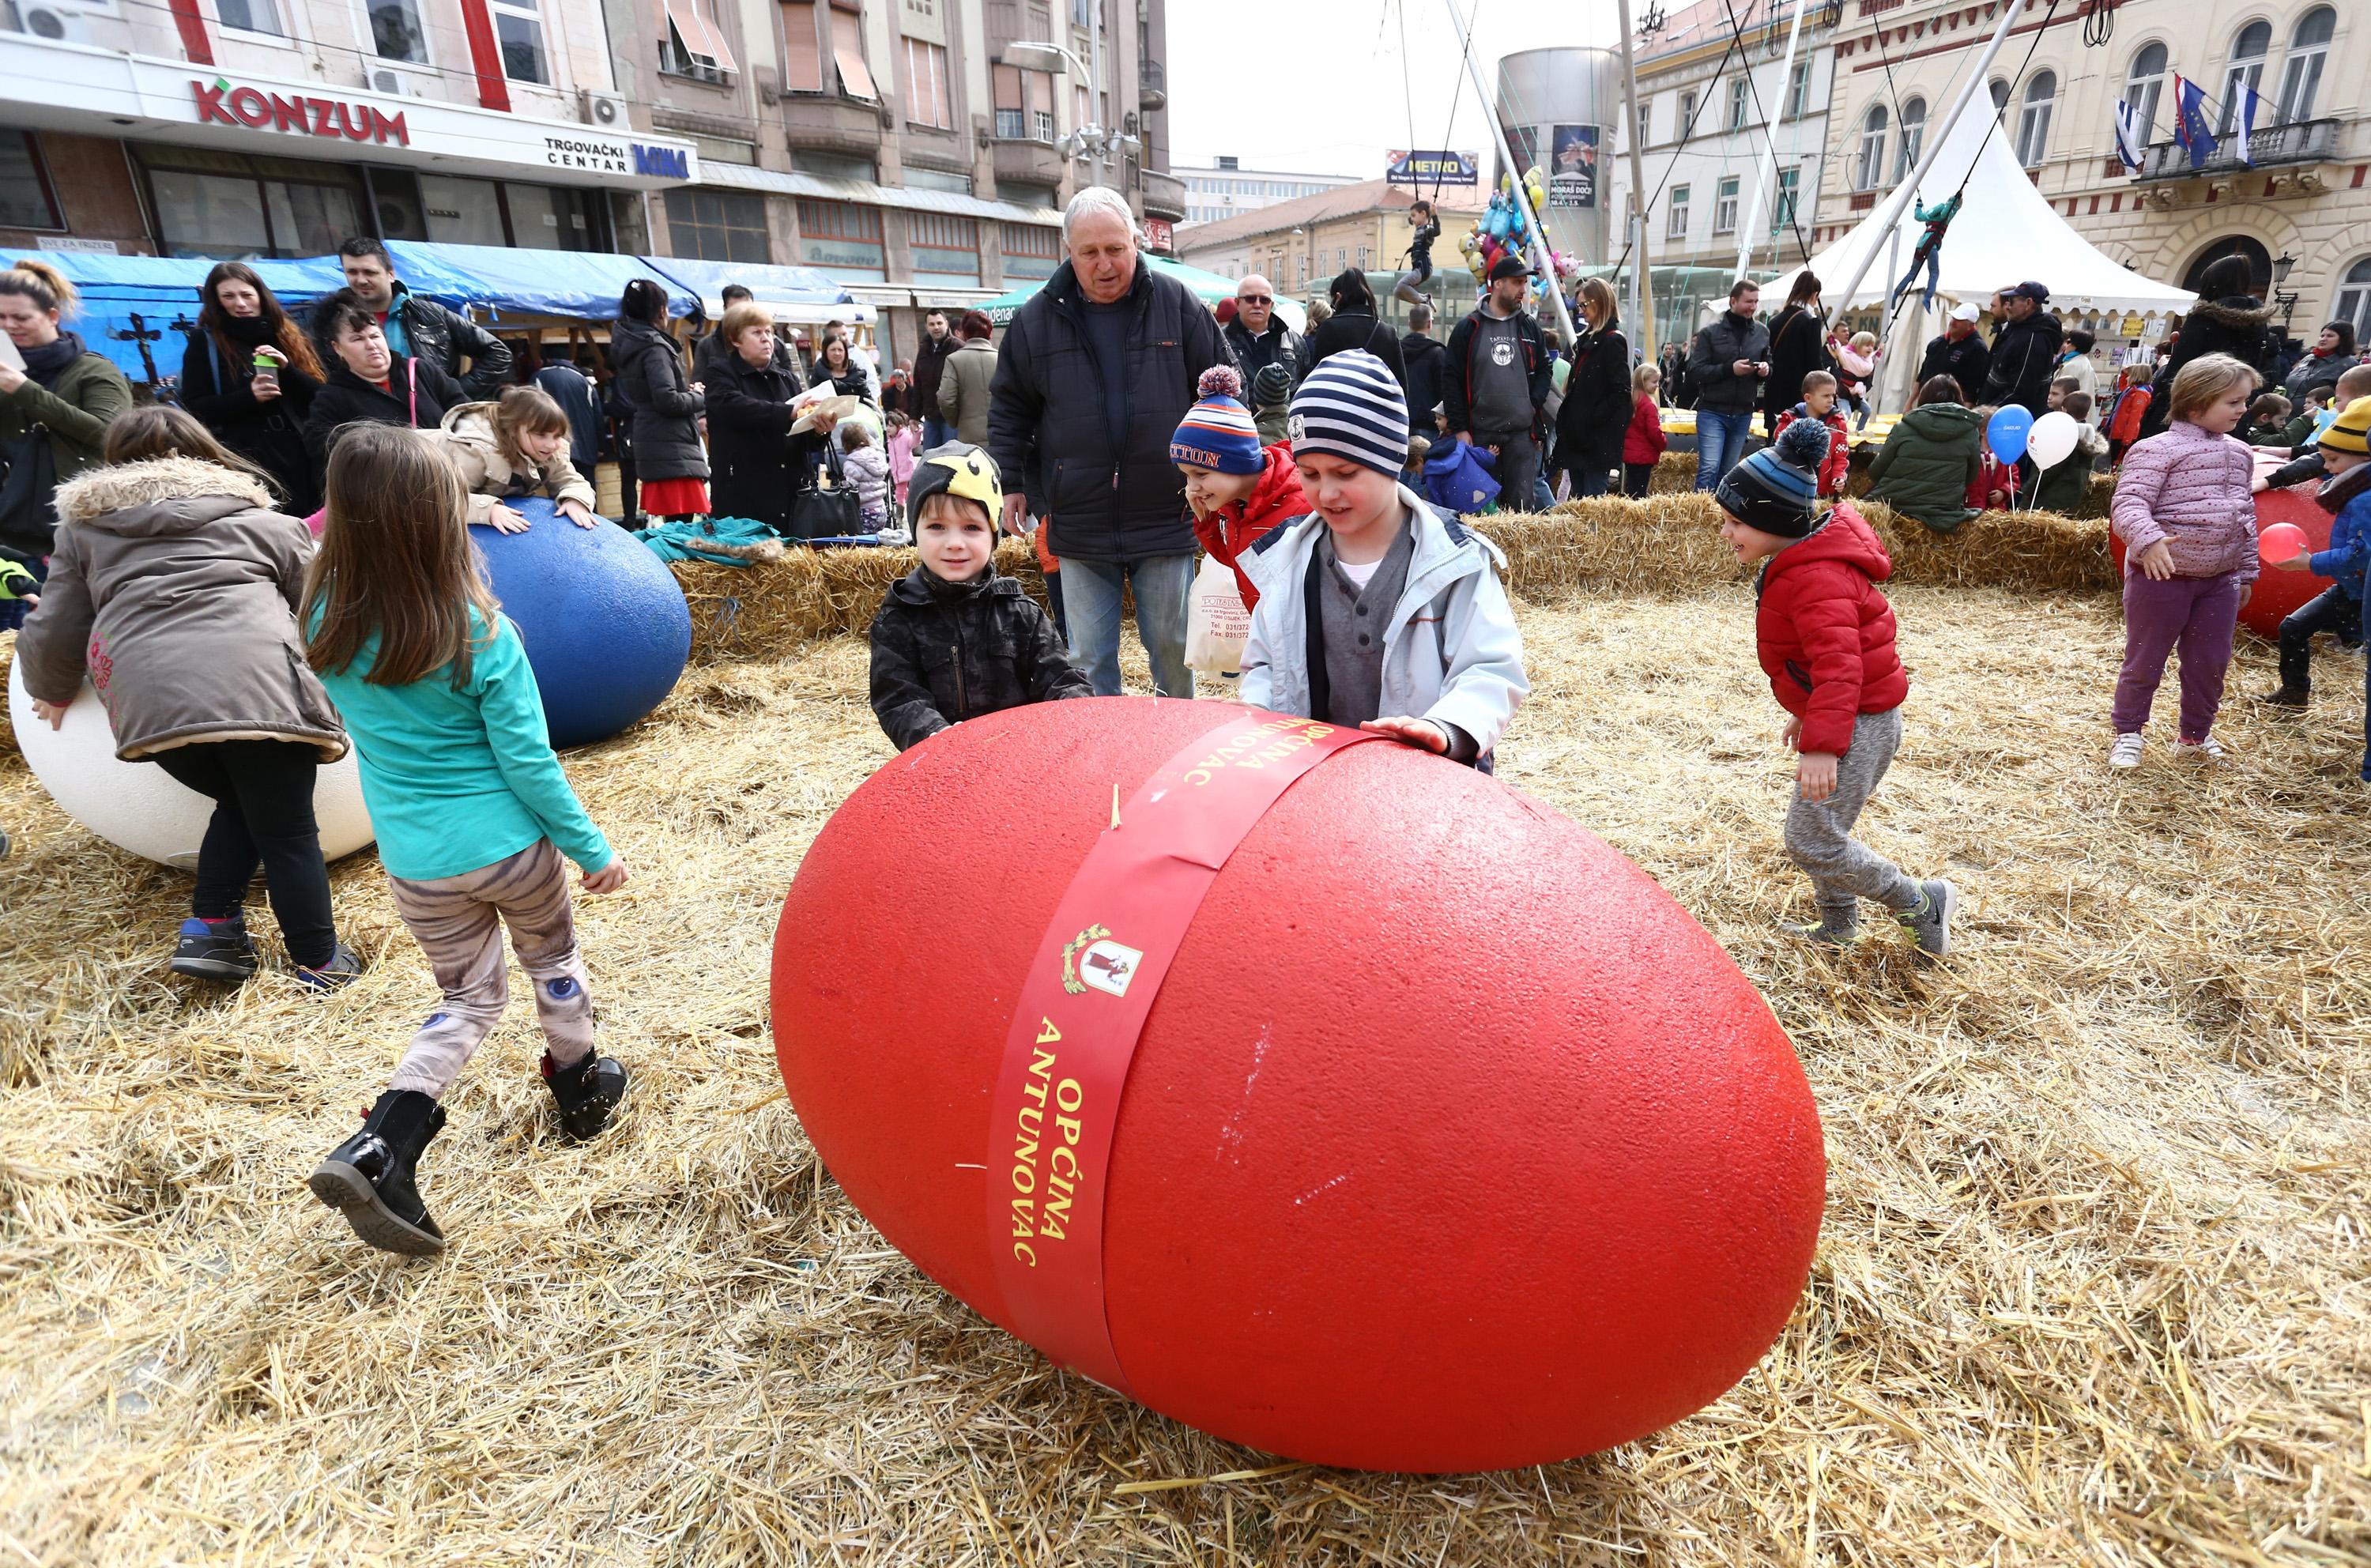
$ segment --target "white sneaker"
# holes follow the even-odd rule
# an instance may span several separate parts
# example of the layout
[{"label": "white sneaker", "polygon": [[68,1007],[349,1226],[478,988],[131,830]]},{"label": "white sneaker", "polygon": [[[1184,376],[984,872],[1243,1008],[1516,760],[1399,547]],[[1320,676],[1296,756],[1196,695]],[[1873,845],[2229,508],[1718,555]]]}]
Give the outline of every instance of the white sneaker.
[{"label": "white sneaker", "polygon": [[2226,750],[2217,739],[2210,735],[2198,743],[2178,742],[2174,751],[2175,759],[2201,762],[2219,762],[2226,759]]},{"label": "white sneaker", "polygon": [[2111,752],[2109,761],[2111,767],[2122,769],[2136,768],[2142,761],[2144,743],[2142,733],[2129,732],[2117,735]]}]

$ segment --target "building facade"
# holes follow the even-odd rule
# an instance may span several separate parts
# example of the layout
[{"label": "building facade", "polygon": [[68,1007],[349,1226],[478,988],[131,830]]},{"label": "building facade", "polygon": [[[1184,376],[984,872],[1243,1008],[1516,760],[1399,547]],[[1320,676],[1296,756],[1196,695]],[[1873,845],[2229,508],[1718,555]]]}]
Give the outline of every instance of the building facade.
[{"label": "building facade", "polygon": [[[1279,293],[1313,303],[1325,298],[1333,277],[1348,269],[1364,271],[1388,318],[1398,319],[1404,313],[1390,297],[1398,273],[1407,267],[1406,253],[1412,236],[1407,209],[1420,192],[1377,179],[1331,189],[1318,194],[1285,200],[1229,219],[1195,225],[1179,232],[1181,259],[1226,277],[1266,276]],[[1462,194],[1445,187],[1437,199],[1441,235],[1432,247],[1436,275],[1427,287],[1442,319],[1471,307],[1478,291],[1456,244],[1479,217],[1480,202],[1470,188]]]},{"label": "building facade", "polygon": [[1170,170],[1184,184],[1187,225],[1218,222],[1295,199],[1317,194],[1359,182],[1350,177],[1242,168],[1238,157],[1221,156],[1208,166],[1175,166]]},{"label": "building facade", "polygon": [[[2268,294],[2293,312],[2293,333],[2339,317],[2371,329],[2371,16],[2321,0],[2157,0],[2106,10],[2111,27],[2100,43],[2074,8],[2027,5],[1969,112],[1994,114],[1999,134],[2065,220],[2102,252],[2152,278],[2191,287],[2208,261],[2236,252],[2250,257]],[[1938,119],[1965,83],[2000,17],[1999,6],[1929,0],[1855,0],[1838,32],[1835,102],[1830,116],[1830,160],[1843,176],[1824,190],[1817,214],[1821,236],[1833,239],[1868,213],[1914,163],[1926,120]],[[2200,86],[2218,149],[2199,167],[2173,139],[2176,75]],[[2132,104],[2145,149],[2136,173],[2117,154],[2115,104]],[[2251,90],[2257,96],[2253,134],[2241,127]],[[1984,223],[1983,213],[1966,212],[1957,221]],[[2154,337],[2148,329],[2103,336]]]},{"label": "building facade", "polygon": [[[1166,172],[1165,0],[12,0],[0,37],[0,243],[226,256],[318,255],[346,233],[519,247],[542,245],[820,268],[862,300],[889,356],[909,355],[926,310],[959,308],[1052,273],[1060,261],[1059,207],[1084,183],[1121,188],[1160,244],[1184,212],[1182,186]],[[1010,45],[1055,45],[1023,52],[1032,68],[1003,63]],[[1089,126],[1107,133],[1089,150],[1073,134]]]},{"label": "building facade", "polygon": [[[1742,5],[1700,0],[1637,39],[1637,122],[1618,128],[1608,181],[1616,220],[1627,217],[1631,183],[1628,137],[1637,136],[1647,179],[1647,252],[1655,282],[1657,327],[1665,337],[1694,329],[1707,303],[1724,301],[1743,256],[1753,272],[1798,266],[1819,248],[1812,233],[1815,204],[1830,183],[1830,98],[1836,72],[1836,6],[1807,3],[1792,61],[1786,54],[1797,8],[1775,0]],[[1760,217],[1752,216],[1758,188]]]}]

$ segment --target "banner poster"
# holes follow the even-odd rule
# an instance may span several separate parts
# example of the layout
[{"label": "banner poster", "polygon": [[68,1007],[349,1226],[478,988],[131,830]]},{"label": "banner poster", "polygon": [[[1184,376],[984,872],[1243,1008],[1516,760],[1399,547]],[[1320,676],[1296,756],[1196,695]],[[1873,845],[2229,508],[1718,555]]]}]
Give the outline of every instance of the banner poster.
[{"label": "banner poster", "polygon": [[1594,208],[1597,204],[1600,126],[1560,124],[1552,127],[1552,167],[1548,173],[1548,204],[1553,207]]},{"label": "banner poster", "polygon": [[1478,187],[1479,155],[1471,152],[1393,150],[1389,155],[1385,180],[1392,185],[1409,187]]}]

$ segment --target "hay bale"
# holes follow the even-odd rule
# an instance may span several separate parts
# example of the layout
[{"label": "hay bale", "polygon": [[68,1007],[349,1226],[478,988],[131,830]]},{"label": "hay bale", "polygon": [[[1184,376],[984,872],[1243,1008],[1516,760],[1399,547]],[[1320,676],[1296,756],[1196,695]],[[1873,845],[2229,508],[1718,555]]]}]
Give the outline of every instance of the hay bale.
[{"label": "hay bale", "polygon": [[[12,631],[0,635],[0,693],[5,693],[10,677],[16,632]],[[4,697],[0,697],[0,751],[12,752],[18,750],[8,706]]]},{"label": "hay bale", "polygon": [[1694,490],[1697,467],[1695,453],[1667,450],[1658,459],[1649,481],[1649,495],[1684,493]]},{"label": "hay bale", "polygon": [[[816,639],[866,631],[889,585],[913,570],[920,558],[914,548],[839,548],[823,550],[793,547],[781,561],[746,567],[688,562],[669,563],[692,611],[694,663],[781,658]],[[998,547],[998,570],[1017,576],[1042,604],[1045,593],[1030,545],[1010,538]]]}]

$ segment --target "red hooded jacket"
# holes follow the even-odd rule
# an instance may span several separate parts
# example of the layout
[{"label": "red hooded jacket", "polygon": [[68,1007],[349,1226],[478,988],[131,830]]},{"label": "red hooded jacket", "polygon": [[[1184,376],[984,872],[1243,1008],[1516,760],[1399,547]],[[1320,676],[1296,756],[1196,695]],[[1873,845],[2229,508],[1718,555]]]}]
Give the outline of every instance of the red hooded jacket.
[{"label": "red hooded jacket", "polygon": [[1896,621],[1891,605],[1875,585],[1891,576],[1891,560],[1868,525],[1849,503],[1840,503],[1813,533],[1768,559],[1759,581],[1756,628],[1759,661],[1781,706],[1802,721],[1798,751],[1843,755],[1850,748],[1856,717],[1897,708],[1906,698],[1909,683],[1896,653]]},{"label": "red hooded jacket", "polygon": [[1289,440],[1272,444],[1263,451],[1267,464],[1248,498],[1193,522],[1196,536],[1209,554],[1232,569],[1246,611],[1256,607],[1258,594],[1236,561],[1239,554],[1278,525],[1313,510],[1302,490]]},{"label": "red hooded jacket", "polygon": [[1634,393],[1633,418],[1625,432],[1623,456],[1625,464],[1649,465],[1657,463],[1668,445],[1668,439],[1660,425],[1660,410],[1654,398],[1646,392]]}]

